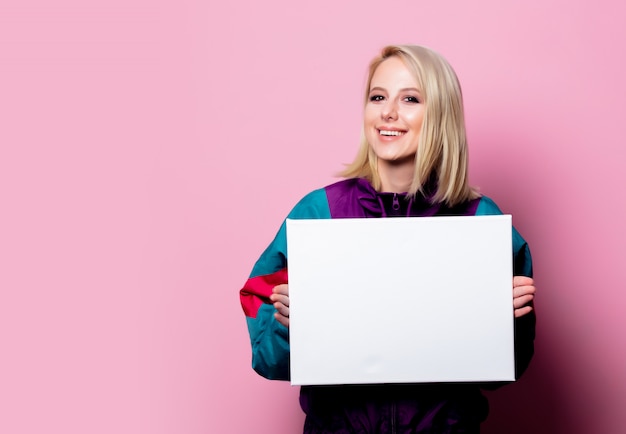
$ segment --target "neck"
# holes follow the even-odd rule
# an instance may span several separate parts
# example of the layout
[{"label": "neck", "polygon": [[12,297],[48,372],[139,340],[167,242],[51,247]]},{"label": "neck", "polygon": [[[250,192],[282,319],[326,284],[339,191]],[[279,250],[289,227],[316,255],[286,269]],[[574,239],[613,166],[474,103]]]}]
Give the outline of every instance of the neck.
[{"label": "neck", "polygon": [[378,171],[381,182],[381,192],[404,193],[408,191],[413,181],[415,166],[414,160],[400,164],[378,160]]}]

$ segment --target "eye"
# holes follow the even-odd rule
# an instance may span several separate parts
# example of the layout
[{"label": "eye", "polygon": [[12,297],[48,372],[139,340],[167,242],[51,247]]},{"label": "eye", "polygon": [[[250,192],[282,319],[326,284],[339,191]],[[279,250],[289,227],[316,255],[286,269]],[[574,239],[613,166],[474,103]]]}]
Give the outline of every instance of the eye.
[{"label": "eye", "polygon": [[419,104],[420,102],[418,98],[414,96],[406,96],[404,99],[404,101],[415,104]]},{"label": "eye", "polygon": [[374,102],[378,102],[384,100],[384,96],[378,94],[374,94],[369,97],[369,101]]}]

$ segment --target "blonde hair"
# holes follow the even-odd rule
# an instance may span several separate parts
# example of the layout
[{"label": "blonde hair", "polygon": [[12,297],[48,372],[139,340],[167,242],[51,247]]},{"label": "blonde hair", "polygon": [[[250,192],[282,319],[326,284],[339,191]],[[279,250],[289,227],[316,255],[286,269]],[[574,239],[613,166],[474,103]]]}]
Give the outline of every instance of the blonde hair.
[{"label": "blonde hair", "polygon": [[[415,169],[413,181],[407,193],[414,195],[419,192],[424,194],[424,188],[433,175],[437,182],[436,189],[431,199],[433,203],[441,202],[451,206],[479,197],[477,191],[468,185],[468,154],[461,88],[455,72],[446,60],[439,54],[425,47],[410,45],[392,45],[384,48],[379,56],[375,57],[370,63],[365,95],[364,105],[367,104],[372,78],[379,65],[388,58],[395,57],[400,58],[413,74],[424,98],[425,112],[415,159]],[[340,176],[351,178],[356,177],[368,179],[376,190],[380,190],[381,182],[377,168],[377,158],[362,131],[360,148],[354,161],[341,172]]]}]

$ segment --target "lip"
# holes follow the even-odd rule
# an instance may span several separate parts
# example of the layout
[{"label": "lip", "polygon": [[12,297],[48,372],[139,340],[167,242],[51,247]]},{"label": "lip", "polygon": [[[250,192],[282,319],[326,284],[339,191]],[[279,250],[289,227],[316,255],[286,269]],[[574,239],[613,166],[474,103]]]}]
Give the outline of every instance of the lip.
[{"label": "lip", "polygon": [[392,131],[405,132],[405,134],[408,130],[396,127],[390,126],[380,126],[375,128],[380,132],[381,131]]}]

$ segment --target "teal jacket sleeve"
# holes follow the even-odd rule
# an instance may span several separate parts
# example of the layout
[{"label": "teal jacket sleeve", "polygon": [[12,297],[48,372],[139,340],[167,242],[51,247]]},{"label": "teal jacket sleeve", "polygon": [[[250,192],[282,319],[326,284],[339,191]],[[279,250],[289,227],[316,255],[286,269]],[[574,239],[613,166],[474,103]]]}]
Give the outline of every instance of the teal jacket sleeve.
[{"label": "teal jacket sleeve", "polygon": [[[287,242],[286,225],[284,221],[274,239],[256,262],[250,275],[244,286],[240,291],[240,299],[246,318],[252,349],[252,368],[262,376],[269,379],[284,380],[289,380],[289,330],[274,318],[275,310],[269,299],[275,285],[288,283],[287,262]],[[331,218],[325,190],[321,189],[308,194],[292,209],[287,218],[294,219],[314,219]]]},{"label": "teal jacket sleeve", "polygon": [[[516,378],[520,378],[527,368],[534,354],[534,345],[536,321],[536,317],[534,308],[529,314],[515,319],[515,358]],[[514,227],[512,232],[513,240],[513,265],[514,275],[518,276],[521,275],[531,277],[533,276],[532,260],[529,247],[527,243]],[[483,196],[478,206],[476,215],[498,215],[503,213],[492,200],[487,197]]]}]

